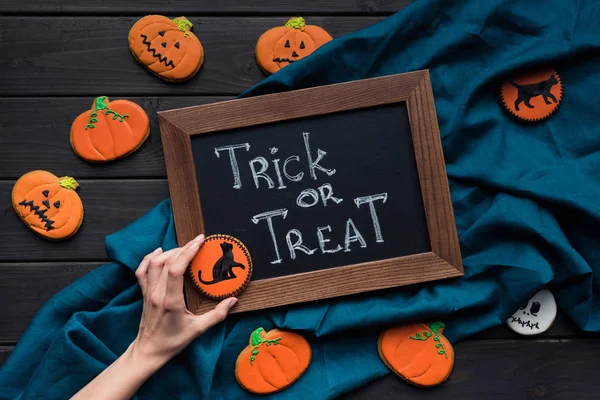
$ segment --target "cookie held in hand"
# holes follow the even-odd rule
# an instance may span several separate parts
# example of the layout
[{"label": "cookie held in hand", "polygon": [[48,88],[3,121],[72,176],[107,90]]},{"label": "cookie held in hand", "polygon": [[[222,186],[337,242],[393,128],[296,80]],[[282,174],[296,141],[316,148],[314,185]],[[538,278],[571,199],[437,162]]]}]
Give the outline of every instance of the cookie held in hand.
[{"label": "cookie held in hand", "polygon": [[109,101],[108,97],[102,96],[95,99],[91,109],[79,115],[72,124],[70,134],[70,139],[73,150],[81,158],[90,162],[105,162],[124,157],[138,149],[149,136],[150,126],[148,117],[144,110],[137,104],[127,100],[121,100]]},{"label": "cookie held in hand", "polygon": [[45,239],[58,240],[69,238],[77,232],[82,223],[84,211],[82,202],[75,190],[79,185],[72,177],[59,178],[47,171],[36,170],[23,175],[14,185],[12,193],[12,203],[13,207],[23,222],[34,232]]},{"label": "cookie held in hand", "polygon": [[166,17],[158,15],[150,15],[142,18],[134,24],[129,33],[129,47],[135,59],[156,76],[167,81],[183,81],[191,78],[198,72],[204,61],[204,49],[198,38],[191,31],[193,24],[184,17],[179,17],[172,20]]},{"label": "cookie held in hand", "polygon": [[235,367],[235,375],[238,382],[244,389],[256,394],[269,394],[283,390],[299,379],[308,368],[311,358],[311,348],[308,342],[300,335],[290,332],[276,329],[266,332],[261,327],[251,333],[249,344],[238,356]]},{"label": "cookie held in hand", "polygon": [[427,387],[439,385],[445,381],[451,373],[454,362],[454,351],[452,346],[442,334],[445,325],[440,322],[435,322],[430,325],[415,323],[387,329],[380,336],[378,342],[378,350],[380,357],[385,364],[389,368],[396,374],[408,382],[418,386]]},{"label": "cookie held in hand", "polygon": [[322,28],[314,25],[306,25],[305,20],[301,17],[296,17],[291,19],[283,26],[277,27],[270,29],[261,35],[257,43],[255,50],[255,57],[260,68],[267,74],[272,74],[284,67],[307,56],[326,43],[332,40],[331,35]]}]

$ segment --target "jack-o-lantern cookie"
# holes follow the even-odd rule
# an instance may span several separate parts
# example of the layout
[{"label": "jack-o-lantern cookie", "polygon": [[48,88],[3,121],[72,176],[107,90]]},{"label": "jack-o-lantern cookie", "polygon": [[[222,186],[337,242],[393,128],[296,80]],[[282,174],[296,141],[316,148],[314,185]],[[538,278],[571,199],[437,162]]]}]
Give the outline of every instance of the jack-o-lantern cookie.
[{"label": "jack-o-lantern cookie", "polygon": [[275,329],[265,333],[263,328],[259,328],[251,333],[249,344],[238,356],[235,366],[235,375],[238,382],[244,389],[256,394],[269,394],[280,391],[288,387],[298,380],[308,368],[311,360],[311,348],[307,340],[295,333]]},{"label": "jack-o-lantern cookie", "polygon": [[44,238],[52,240],[60,240],[68,238],[75,234],[81,225],[83,220],[84,211],[82,202],[75,190],[79,185],[73,178],[69,177],[58,178],[50,172],[38,170],[25,174],[15,183],[12,193],[12,203],[13,207],[23,222],[34,232]]},{"label": "jack-o-lantern cookie", "polygon": [[509,328],[521,335],[535,335],[540,334],[546,331],[552,326],[557,314],[557,306],[553,294],[547,289],[542,289],[516,311],[513,314],[506,322]]},{"label": "jack-o-lantern cookie", "polygon": [[454,362],[454,351],[452,345],[442,334],[445,325],[439,321],[428,325],[421,323],[415,323],[387,329],[380,336],[378,342],[378,352],[384,364],[396,374],[408,382],[418,386],[427,387],[439,385],[445,381],[451,373]]},{"label": "jack-o-lantern cookie", "polygon": [[542,70],[531,71],[519,74],[507,80],[502,84],[500,92],[500,99],[504,108],[512,115],[524,121],[531,122],[539,121],[549,117],[556,111],[560,104],[563,96],[563,86],[559,75],[553,68],[540,69]]},{"label": "jack-o-lantern cookie", "polygon": [[200,249],[192,261],[189,269],[192,279],[196,286],[203,295],[214,300],[221,300],[228,297],[236,296],[244,290],[250,281],[253,269],[251,257],[249,252],[242,242],[231,236],[219,234],[208,236]]},{"label": "jack-o-lantern cookie", "polygon": [[91,109],[79,115],[72,124],[70,135],[70,139],[73,150],[81,158],[90,162],[105,162],[126,156],[138,149],[148,137],[150,132],[150,126],[148,116],[140,106],[128,100],[121,100],[109,101],[108,97],[102,96],[95,99]]},{"label": "jack-o-lantern cookie", "polygon": [[191,31],[193,24],[184,17],[179,17],[172,20],[166,17],[158,15],[150,15],[142,18],[134,24],[129,33],[129,46],[132,53],[137,60],[151,72],[160,78],[169,81],[183,81],[191,78],[197,73],[204,61],[204,49],[199,40]]},{"label": "jack-o-lantern cookie", "polygon": [[305,20],[301,17],[296,17],[290,19],[284,26],[272,28],[262,34],[258,40],[255,50],[255,56],[259,66],[266,74],[272,74],[284,67],[307,56],[326,43],[332,40],[331,35],[321,27],[310,25],[306,25]]}]

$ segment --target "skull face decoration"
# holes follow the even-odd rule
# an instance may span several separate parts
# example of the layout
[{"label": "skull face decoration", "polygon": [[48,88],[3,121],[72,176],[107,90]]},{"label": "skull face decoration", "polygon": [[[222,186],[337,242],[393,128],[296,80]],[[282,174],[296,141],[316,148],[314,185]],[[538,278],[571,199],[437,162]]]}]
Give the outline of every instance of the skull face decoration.
[{"label": "skull face decoration", "polygon": [[507,321],[508,326],[517,333],[523,335],[534,335],[542,333],[549,329],[554,321],[557,311],[556,302],[551,292],[547,289],[542,289],[531,299],[520,307]]}]

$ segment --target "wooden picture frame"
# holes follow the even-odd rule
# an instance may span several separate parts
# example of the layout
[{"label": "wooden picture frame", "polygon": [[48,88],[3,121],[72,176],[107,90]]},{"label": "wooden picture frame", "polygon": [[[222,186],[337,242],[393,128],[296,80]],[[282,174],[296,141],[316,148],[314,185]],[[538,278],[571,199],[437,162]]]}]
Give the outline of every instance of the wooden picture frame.
[{"label": "wooden picture frame", "polygon": [[[202,211],[191,146],[191,136],[275,122],[395,103],[406,102],[431,248],[429,252],[267,279],[251,281],[232,312],[240,312],[284,305],[317,300],[463,275],[463,269],[429,74],[427,70],[413,72],[230,101],[160,112],[158,114],[178,243],[183,245],[204,231]],[[195,313],[202,313],[214,307],[216,302],[203,297],[195,287],[190,277],[186,274],[185,291],[188,308]]]}]

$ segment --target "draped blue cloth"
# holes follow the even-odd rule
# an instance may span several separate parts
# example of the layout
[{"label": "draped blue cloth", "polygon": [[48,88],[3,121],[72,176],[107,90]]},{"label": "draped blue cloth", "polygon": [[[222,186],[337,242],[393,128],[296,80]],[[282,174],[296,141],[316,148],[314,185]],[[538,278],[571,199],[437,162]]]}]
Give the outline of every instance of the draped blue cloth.
[{"label": "draped blue cloth", "polygon": [[[597,249],[600,215],[600,128],[598,122],[600,85],[600,2],[551,0],[541,2],[420,0],[375,26],[332,41],[307,58],[290,65],[244,94],[249,96],[430,68],[430,72],[465,270],[462,278],[268,311],[229,316],[228,320],[206,333],[149,380],[138,392],[137,398],[233,399],[250,397],[237,384],[233,373],[235,360],[254,328],[287,328],[302,332],[311,342],[314,357],[306,374],[295,384],[272,398],[332,398],[389,373],[377,355],[376,340],[383,325],[416,319],[441,318],[447,325],[446,335],[452,343],[499,324],[537,291],[548,284],[562,309],[583,331],[600,331],[599,291],[600,253]],[[0,399],[62,399],[71,396],[122,354],[136,335],[143,302],[133,273],[143,256],[161,245],[165,249],[177,246],[169,200],[165,200],[136,222],[106,239],[106,251],[114,262],[98,268],[59,293],[43,307],[0,372]],[[564,83],[565,95],[558,112],[546,121],[532,125],[523,125],[503,112],[497,101],[498,86],[507,73],[532,65],[556,67]],[[334,335],[358,327],[367,329]]]}]

